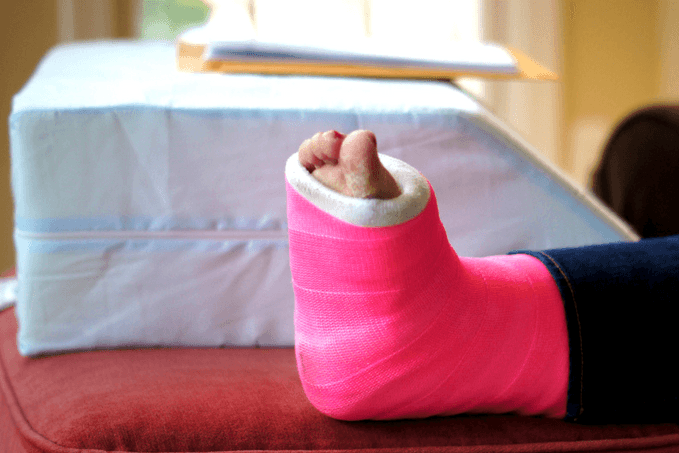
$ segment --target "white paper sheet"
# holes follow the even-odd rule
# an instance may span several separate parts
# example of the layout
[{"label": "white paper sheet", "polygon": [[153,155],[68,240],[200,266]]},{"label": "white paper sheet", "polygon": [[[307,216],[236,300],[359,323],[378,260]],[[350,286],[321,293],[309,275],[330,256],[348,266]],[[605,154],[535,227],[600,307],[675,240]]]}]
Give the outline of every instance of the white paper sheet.
[{"label": "white paper sheet", "polygon": [[426,47],[410,41],[383,41],[368,38],[358,40],[326,41],[318,41],[312,45],[300,42],[289,41],[235,40],[215,41],[209,43],[204,58],[210,60],[260,61],[279,62],[310,62],[337,63],[391,67],[420,67],[443,70],[469,70],[508,73],[512,74],[518,72],[516,61],[507,50],[496,45],[476,42],[431,42]]}]

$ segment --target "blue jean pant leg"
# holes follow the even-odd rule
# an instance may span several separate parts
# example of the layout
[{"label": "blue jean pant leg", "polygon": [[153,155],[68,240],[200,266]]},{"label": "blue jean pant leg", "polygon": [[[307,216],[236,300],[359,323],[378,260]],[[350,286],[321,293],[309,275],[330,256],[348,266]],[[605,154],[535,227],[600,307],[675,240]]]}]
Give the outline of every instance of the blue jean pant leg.
[{"label": "blue jean pant leg", "polygon": [[569,336],[570,362],[567,420],[583,423],[658,423],[679,421],[679,332],[677,328],[677,309],[679,305],[679,235],[630,243],[626,242],[542,251],[516,251],[511,253],[525,253],[540,259],[554,277],[563,299]]}]

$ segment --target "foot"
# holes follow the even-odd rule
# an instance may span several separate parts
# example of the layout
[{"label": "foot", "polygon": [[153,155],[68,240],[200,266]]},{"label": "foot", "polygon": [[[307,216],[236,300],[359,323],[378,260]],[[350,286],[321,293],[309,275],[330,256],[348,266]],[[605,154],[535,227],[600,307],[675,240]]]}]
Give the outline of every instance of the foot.
[{"label": "foot", "polygon": [[[405,181],[420,174],[411,167],[398,169],[404,195],[391,202],[374,203],[323,192],[320,201],[308,196],[309,174],[294,161],[287,161],[286,178],[290,268],[295,297],[295,352],[301,384],[310,402],[324,414],[343,420],[418,418],[465,413],[518,413],[524,415],[544,415],[560,418],[566,415],[569,368],[568,335],[560,292],[547,268],[536,258],[522,254],[482,258],[460,258],[451,247],[439,216],[434,192],[428,184],[426,205],[406,221],[376,226],[345,221],[331,212],[359,211],[361,207],[398,217],[398,213],[386,209],[393,204],[406,211],[411,190]],[[298,158],[302,165],[325,185],[348,196],[393,197],[398,187],[380,163],[372,132],[358,131],[346,136],[332,131],[318,134],[302,145]]]},{"label": "foot", "polygon": [[483,258],[460,258],[451,247],[439,217],[435,196],[431,190],[426,206],[412,219],[385,226],[361,226],[343,220],[328,212],[329,205],[339,212],[363,205],[375,205],[376,210],[407,198],[408,188],[396,202],[368,203],[338,195],[320,207],[295,189],[308,183],[308,173],[297,165],[285,165],[303,178],[286,178],[290,267],[295,297],[295,351],[301,383],[309,401],[323,413],[342,420],[417,418],[465,413],[516,413],[528,415],[566,416],[569,371],[568,334],[559,290],[546,267],[536,258],[522,254]]},{"label": "foot", "polygon": [[394,198],[401,194],[401,190],[393,177],[380,162],[378,155],[375,136],[372,132],[364,130],[358,130],[346,135],[342,134],[336,131],[330,131],[316,134],[310,139],[305,140],[299,148],[299,161],[313,176],[326,186],[338,192],[351,197],[387,199]]}]

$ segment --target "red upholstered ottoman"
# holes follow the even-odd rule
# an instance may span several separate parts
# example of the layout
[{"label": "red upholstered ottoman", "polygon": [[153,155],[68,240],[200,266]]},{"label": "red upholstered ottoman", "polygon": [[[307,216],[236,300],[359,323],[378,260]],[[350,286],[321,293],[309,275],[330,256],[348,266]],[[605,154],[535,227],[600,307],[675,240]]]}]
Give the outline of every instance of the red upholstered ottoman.
[{"label": "red upholstered ottoman", "polygon": [[0,453],[133,451],[138,452],[228,452],[234,451],[417,452],[554,452],[558,451],[635,452],[679,452],[679,424],[581,426],[556,420],[511,416],[465,416],[389,422],[344,422],[331,419],[316,411],[306,399],[297,375],[293,349],[152,349],[91,351],[27,359],[18,354],[15,340],[17,328],[13,308],[0,313]]}]

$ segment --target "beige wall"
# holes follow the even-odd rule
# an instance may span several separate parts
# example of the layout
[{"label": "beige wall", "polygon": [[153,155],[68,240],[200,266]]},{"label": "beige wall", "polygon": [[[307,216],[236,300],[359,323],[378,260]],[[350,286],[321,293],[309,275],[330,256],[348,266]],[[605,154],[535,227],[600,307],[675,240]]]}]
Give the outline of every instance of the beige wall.
[{"label": "beige wall", "polygon": [[675,0],[659,0],[658,13],[659,20],[657,26],[658,31],[657,36],[659,43],[660,58],[659,77],[659,98],[663,100],[676,102],[679,97],[679,2]]},{"label": "beige wall", "polygon": [[583,187],[589,187],[591,175],[599,160],[602,147],[612,130],[623,117],[639,107],[658,102],[679,103],[679,3],[675,0],[484,0],[483,39],[520,49],[561,76],[558,83],[513,82],[486,82],[485,102],[498,116],[515,129],[549,159]]},{"label": "beige wall", "polygon": [[[677,49],[669,45],[676,22],[666,25],[665,41],[662,36],[662,28],[667,19],[667,9],[676,10],[669,0],[563,0],[562,7],[564,29],[563,36],[563,70],[562,79],[564,110],[563,158],[559,164],[585,186],[589,184],[591,172],[599,160],[601,148],[611,131],[622,118],[635,109],[661,99],[662,61],[674,68],[679,63]],[[677,93],[677,88],[672,78],[665,77],[666,100],[672,99],[672,89]],[[674,55],[663,53],[672,47]]]},{"label": "beige wall", "polygon": [[10,185],[10,173],[9,142],[7,122],[11,109],[11,97],[20,90],[27,80],[44,54],[52,47],[60,42],[83,39],[132,36],[137,32],[139,0],[40,0],[40,2],[5,2],[0,17],[0,39],[3,44],[0,49],[0,116],[2,123],[0,130],[0,207],[2,214],[0,218],[0,272],[13,266],[15,261],[12,235],[13,225],[13,206]]},{"label": "beige wall", "polygon": [[57,0],[57,13],[54,19],[57,23],[59,42],[65,42],[94,39],[123,38],[139,35],[139,28],[141,21],[141,5],[140,0]]},{"label": "beige wall", "polygon": [[[562,33],[560,0],[483,0],[482,40],[500,43],[508,47],[520,50],[557,74],[562,74],[562,48],[561,41]],[[506,123],[524,137],[550,161],[555,164],[559,163],[562,156],[561,138],[563,129],[562,86],[560,82],[508,81],[486,81],[485,87],[484,101],[489,108]]]},{"label": "beige wall", "polygon": [[13,206],[10,188],[10,172],[9,143],[7,121],[10,112],[12,96],[21,88],[33,71],[36,65],[45,52],[57,42],[56,0],[42,0],[38,2],[4,2],[0,17],[0,40],[3,44],[0,49],[0,116],[2,123],[0,130],[0,213],[0,270],[4,270],[14,265],[14,252],[12,236],[13,220]]}]

